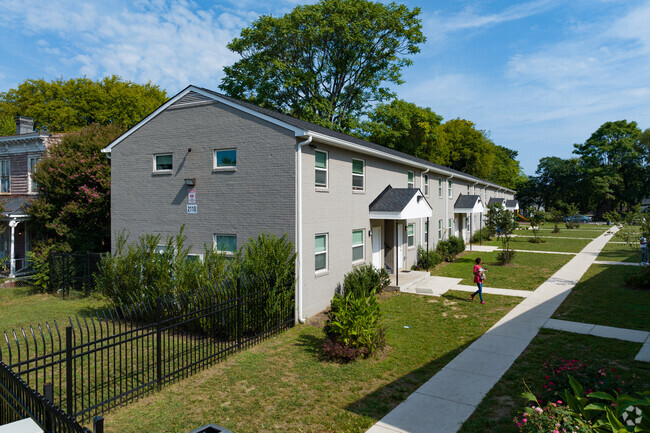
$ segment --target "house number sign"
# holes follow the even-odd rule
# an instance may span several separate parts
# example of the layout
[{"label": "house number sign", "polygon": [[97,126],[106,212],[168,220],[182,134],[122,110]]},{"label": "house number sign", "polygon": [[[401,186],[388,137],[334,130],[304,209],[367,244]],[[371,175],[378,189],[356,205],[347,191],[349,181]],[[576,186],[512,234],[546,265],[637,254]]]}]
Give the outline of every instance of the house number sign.
[{"label": "house number sign", "polygon": [[198,212],[197,205],[195,204],[188,204],[187,207],[187,214],[197,214]]}]

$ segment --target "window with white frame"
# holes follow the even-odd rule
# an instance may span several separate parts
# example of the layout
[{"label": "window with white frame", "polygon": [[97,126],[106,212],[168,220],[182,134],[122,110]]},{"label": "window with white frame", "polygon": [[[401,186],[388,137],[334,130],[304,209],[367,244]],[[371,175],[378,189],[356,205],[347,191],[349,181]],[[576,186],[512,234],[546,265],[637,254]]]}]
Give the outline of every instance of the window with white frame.
[{"label": "window with white frame", "polygon": [[34,193],[38,192],[38,183],[32,178],[35,172],[35,168],[38,161],[39,161],[39,157],[35,155],[28,156],[28,193]]},{"label": "window with white frame", "polygon": [[213,247],[217,252],[222,253],[229,256],[235,254],[237,250],[237,240],[236,235],[226,234],[214,234],[214,240]]},{"label": "window with white frame", "polygon": [[408,188],[414,188],[414,172],[412,171],[408,171]]},{"label": "window with white frame", "polygon": [[203,255],[201,254],[188,254],[186,257],[186,262],[194,263],[203,261]]},{"label": "window with white frame", "polygon": [[442,179],[440,176],[438,179],[438,193],[439,197],[442,197],[443,195],[443,184]]},{"label": "window with white frame", "polygon": [[452,218],[448,219],[448,237],[449,237],[453,236],[452,227]]},{"label": "window with white frame", "polygon": [[428,174],[424,174],[423,177],[424,191],[424,193],[427,197],[429,194],[429,178]]},{"label": "window with white frame", "polygon": [[439,219],[438,232],[438,240],[441,240],[443,237],[443,220],[441,219]]},{"label": "window with white frame", "polygon": [[468,183],[467,188],[467,193],[469,196],[470,192],[470,186]]},{"label": "window with white frame", "polygon": [[415,224],[411,223],[407,225],[407,245],[409,248],[414,247],[414,225]]},{"label": "window with white frame", "polygon": [[359,261],[364,260],[364,253],[365,249],[364,242],[364,230],[353,230],[352,235],[352,261],[355,262]]},{"label": "window with white frame", "polygon": [[5,193],[7,194],[11,192],[11,178],[10,159],[2,159],[0,162],[0,193]]},{"label": "window with white frame", "polygon": [[471,214],[468,213],[466,216],[466,230],[470,230],[470,222]]},{"label": "window with white frame", "polygon": [[315,272],[323,271],[327,270],[327,266],[328,262],[327,258],[328,236],[327,234],[316,234],[315,237]]},{"label": "window with white frame", "polygon": [[328,153],[325,151],[321,151],[315,150],[315,186],[318,188],[327,188],[328,184]]},{"label": "window with white frame", "polygon": [[429,224],[428,222],[424,222],[424,242],[426,243],[428,242],[429,234]]},{"label": "window with white frame", "polygon": [[214,169],[229,169],[236,168],[237,162],[237,149],[224,149],[222,150],[215,150],[214,163]]},{"label": "window with white frame", "polygon": [[365,186],[365,162],[362,160],[352,159],[352,189],[355,191],[363,191]]},{"label": "window with white frame", "polygon": [[154,156],[154,172],[168,172],[172,171],[173,167],[173,161],[172,154],[158,154]]},{"label": "window with white frame", "polygon": [[452,198],[452,180],[450,179],[448,179],[448,197],[451,198]]}]

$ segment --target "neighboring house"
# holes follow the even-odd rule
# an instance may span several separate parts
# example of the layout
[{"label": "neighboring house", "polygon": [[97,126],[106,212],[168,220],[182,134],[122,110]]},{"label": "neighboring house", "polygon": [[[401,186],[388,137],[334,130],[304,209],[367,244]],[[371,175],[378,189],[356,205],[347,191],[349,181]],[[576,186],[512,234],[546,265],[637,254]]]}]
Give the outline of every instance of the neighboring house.
[{"label": "neighboring house", "polygon": [[438,241],[456,235],[468,240],[469,233],[478,230],[484,203],[493,198],[514,199],[514,191],[479,178],[381,146],[202,88],[190,85],[104,149],[111,156],[111,219],[113,248],[117,234],[125,230],[133,241],[145,233],[177,234],[183,224],[194,254],[200,254],[206,244],[230,254],[262,231],[279,235],[287,234],[296,247],[298,278],[296,296],[297,315],[301,320],[325,309],[346,273],[358,264],[369,263],[393,272],[397,269],[409,269],[416,263],[418,246],[434,248]]},{"label": "neighboring house", "polygon": [[51,144],[59,138],[50,134],[34,131],[32,118],[17,116],[16,121],[16,135],[6,136],[0,136],[0,200],[3,204],[1,220],[0,247],[0,258],[7,260],[7,266],[10,277],[14,277],[22,268],[26,267],[26,259],[33,236],[29,222],[30,218],[26,211],[29,201],[38,194],[38,186],[32,177],[36,164]]}]

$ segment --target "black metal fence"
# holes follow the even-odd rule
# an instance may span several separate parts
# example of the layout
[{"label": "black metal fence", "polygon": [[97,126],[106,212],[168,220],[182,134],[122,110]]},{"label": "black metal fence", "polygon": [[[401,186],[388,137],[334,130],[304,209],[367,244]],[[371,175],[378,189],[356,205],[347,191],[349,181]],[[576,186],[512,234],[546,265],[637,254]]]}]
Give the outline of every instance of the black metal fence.
[{"label": "black metal fence", "polygon": [[0,358],[33,389],[40,389],[46,381],[53,384],[52,402],[74,417],[88,421],[93,416],[152,392],[167,383],[190,375],[225,358],[229,354],[250,346],[292,326],[294,322],[294,296],[293,283],[278,285],[269,277],[259,276],[252,278],[240,278],[235,281],[226,281],[197,293],[189,294],[183,293],[135,305],[94,312],[85,316],[70,318],[64,327],[54,322],[4,334],[4,344],[0,348]]},{"label": "black metal fence", "polygon": [[99,264],[104,253],[75,253],[51,252],[49,258],[49,277],[48,288],[51,293],[60,293],[64,296],[69,293],[71,289],[82,290],[87,294],[94,286],[93,274],[98,271]]},{"label": "black metal fence", "polygon": [[[45,432],[78,433],[85,433],[90,431],[81,427],[74,418],[64,413],[61,409],[54,405],[45,397],[32,389],[2,361],[0,361],[0,426],[5,424],[31,417]],[[46,390],[52,388],[45,386]]]}]

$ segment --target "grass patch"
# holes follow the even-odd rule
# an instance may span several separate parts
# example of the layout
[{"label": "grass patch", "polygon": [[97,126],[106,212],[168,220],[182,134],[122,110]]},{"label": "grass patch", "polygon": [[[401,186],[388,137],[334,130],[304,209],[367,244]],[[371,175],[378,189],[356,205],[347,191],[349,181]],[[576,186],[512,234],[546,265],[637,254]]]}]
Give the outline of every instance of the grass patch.
[{"label": "grass patch", "polygon": [[639,263],[641,259],[640,247],[633,248],[627,244],[612,243],[609,241],[598,255],[597,260],[602,261],[611,261],[624,262]]},{"label": "grass patch", "polygon": [[[570,237],[590,239],[594,239],[606,231],[610,227],[607,227],[601,230],[589,229],[566,229],[563,224],[560,227],[560,232],[554,233],[552,228],[552,224],[548,224],[539,229],[539,235],[546,237]],[[532,236],[532,230],[518,230],[514,233],[521,236]]]},{"label": "grass patch", "polygon": [[511,297],[492,297],[489,305],[468,302],[465,293],[451,292],[438,298],[396,293],[380,302],[389,348],[380,355],[348,364],[324,362],[319,359],[319,349],[324,337],[322,329],[309,325],[298,326],[245,352],[240,353],[220,364],[106,416],[106,432],[132,431],[135,425],[142,431],[186,432],[204,424],[215,423],[236,432],[328,432],[332,431],[363,432],[393,408],[438,371],[519,302]]},{"label": "grass patch", "polygon": [[2,287],[0,291],[0,304],[2,308],[0,316],[0,331],[6,331],[40,323],[43,324],[47,322],[51,323],[55,320],[60,324],[70,316],[77,314],[85,314],[108,306],[108,301],[98,295],[92,295],[84,298],[81,292],[71,292],[71,296],[64,299],[60,296],[37,293],[30,287]]},{"label": "grass patch", "polygon": [[517,252],[512,263],[501,267],[497,263],[497,252],[465,252],[453,263],[444,262],[437,266],[431,273],[433,275],[458,278],[463,278],[462,283],[472,285],[474,276],[472,272],[476,257],[482,257],[483,265],[488,269],[487,278],[483,286],[488,287],[523,290],[534,290],[551,276],[573,257],[566,255],[523,253]]},{"label": "grass patch", "polygon": [[[532,243],[528,242],[529,237],[516,236],[511,239],[511,248],[517,250],[555,251],[556,252],[572,252],[579,253],[585,246],[592,241],[588,239],[572,239],[550,238],[542,238],[547,242],[543,243]],[[502,247],[502,241],[495,239],[491,241],[483,244]]]},{"label": "grass patch", "polygon": [[624,284],[626,276],[636,271],[634,267],[624,266],[592,265],[552,317],[559,319],[610,326],[650,331],[650,291],[642,291],[625,288]]},{"label": "grass patch", "polygon": [[621,378],[626,381],[630,381],[636,376],[635,384],[644,384],[645,388],[636,391],[648,390],[650,379],[650,364],[633,361],[640,348],[641,344],[597,337],[566,333],[549,330],[542,330],[525,351],[486,396],[459,431],[461,433],[489,432],[496,433],[518,433],[519,430],[512,419],[521,412],[526,401],[518,396],[525,390],[523,379],[535,394],[540,393],[544,383],[543,364],[553,355],[568,359],[575,359],[600,368],[616,368]]}]

